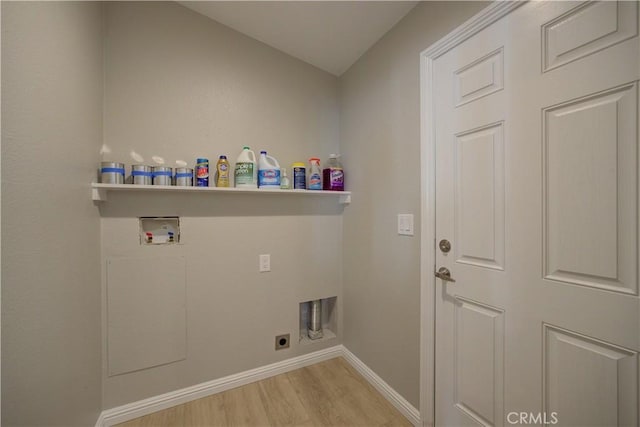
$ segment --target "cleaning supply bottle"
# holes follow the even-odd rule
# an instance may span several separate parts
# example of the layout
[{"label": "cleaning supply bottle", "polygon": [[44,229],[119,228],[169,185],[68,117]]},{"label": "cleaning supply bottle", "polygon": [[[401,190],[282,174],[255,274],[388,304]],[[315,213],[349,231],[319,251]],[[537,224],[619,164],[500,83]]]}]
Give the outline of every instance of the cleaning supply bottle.
[{"label": "cleaning supply bottle", "polygon": [[257,188],[257,169],[255,153],[247,146],[244,146],[242,151],[238,157],[235,165],[234,182],[235,187],[244,188]]},{"label": "cleaning supply bottle", "polygon": [[221,155],[216,165],[216,170],[215,181],[216,187],[229,187],[229,163],[227,159],[226,155]]},{"label": "cleaning supply bottle", "polygon": [[209,187],[209,163],[208,159],[204,158],[197,158],[195,171],[196,177],[196,186],[201,187]]},{"label": "cleaning supply bottle", "polygon": [[258,188],[279,188],[281,183],[280,176],[280,165],[274,157],[267,155],[267,151],[261,151],[259,160],[258,161]]},{"label": "cleaning supply bottle", "polygon": [[283,189],[290,189],[291,187],[290,180],[287,174],[287,169],[282,167],[281,172],[281,181],[280,188]]},{"label": "cleaning supply bottle", "polygon": [[306,168],[304,162],[297,162],[292,164],[293,174],[293,189],[306,189]]},{"label": "cleaning supply bottle", "polygon": [[322,190],[322,179],[320,165],[320,158],[309,158],[310,168],[307,188],[310,190]]},{"label": "cleaning supply bottle", "polygon": [[323,170],[323,190],[336,191],[344,191],[344,172],[341,164],[339,160],[340,155],[334,154],[330,154],[329,159]]}]

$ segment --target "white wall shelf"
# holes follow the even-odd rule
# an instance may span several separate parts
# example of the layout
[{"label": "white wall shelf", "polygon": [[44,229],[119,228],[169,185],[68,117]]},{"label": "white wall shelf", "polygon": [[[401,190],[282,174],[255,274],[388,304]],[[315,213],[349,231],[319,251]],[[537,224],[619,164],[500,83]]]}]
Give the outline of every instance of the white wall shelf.
[{"label": "white wall shelf", "polygon": [[147,193],[156,192],[193,193],[225,193],[264,194],[299,197],[312,196],[330,197],[337,198],[339,203],[345,205],[351,203],[351,192],[344,191],[295,190],[266,189],[207,187],[189,187],[169,186],[147,185],[121,184],[110,184],[92,183],[92,199],[95,201],[104,202],[108,200],[108,193],[113,191],[120,192],[128,191],[147,192]]}]

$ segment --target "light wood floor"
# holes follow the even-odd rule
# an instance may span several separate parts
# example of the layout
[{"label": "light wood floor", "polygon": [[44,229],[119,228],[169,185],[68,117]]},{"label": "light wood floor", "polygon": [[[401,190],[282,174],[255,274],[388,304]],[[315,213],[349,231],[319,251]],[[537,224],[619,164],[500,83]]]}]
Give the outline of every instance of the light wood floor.
[{"label": "light wood floor", "polygon": [[221,393],[180,405],[120,424],[118,427],[195,426],[412,426],[409,422],[353,368],[343,358],[339,357]]}]

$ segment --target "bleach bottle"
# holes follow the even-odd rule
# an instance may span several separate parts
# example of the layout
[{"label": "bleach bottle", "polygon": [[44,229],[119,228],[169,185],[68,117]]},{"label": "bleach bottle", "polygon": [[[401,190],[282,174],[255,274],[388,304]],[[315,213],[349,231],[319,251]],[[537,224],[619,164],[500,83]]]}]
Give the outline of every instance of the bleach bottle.
[{"label": "bleach bottle", "polygon": [[235,187],[244,188],[257,188],[257,169],[255,153],[247,146],[244,146],[242,151],[238,157],[235,165],[234,178],[234,183]]},{"label": "bleach bottle", "polygon": [[259,188],[279,188],[281,181],[281,174],[280,165],[274,157],[267,155],[267,151],[261,151],[259,160],[258,161],[258,184]]}]

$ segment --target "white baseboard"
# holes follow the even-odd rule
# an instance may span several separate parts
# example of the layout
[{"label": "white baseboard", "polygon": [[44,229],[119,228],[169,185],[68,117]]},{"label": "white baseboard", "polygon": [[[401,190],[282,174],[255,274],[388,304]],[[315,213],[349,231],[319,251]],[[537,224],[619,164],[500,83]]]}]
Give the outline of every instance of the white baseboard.
[{"label": "white baseboard", "polygon": [[343,354],[343,346],[339,345],[329,348],[250,370],[224,377],[142,400],[103,411],[98,420],[95,427],[107,427],[194,400],[274,376],[340,356]]},{"label": "white baseboard", "polygon": [[355,369],[415,426],[421,426],[420,412],[352,353],[342,345],[337,345],[329,348],[261,367],[163,394],[103,411],[96,423],[96,427],[108,427],[194,400],[274,376],[340,356],[344,357]]},{"label": "white baseboard", "polygon": [[105,411],[102,411],[98,418],[98,419],[96,423],[96,427],[102,427],[106,424],[105,423],[104,417]]},{"label": "white baseboard", "polygon": [[343,352],[342,356],[379,392],[415,426],[422,426],[420,412],[373,371],[352,353],[343,346]]}]

